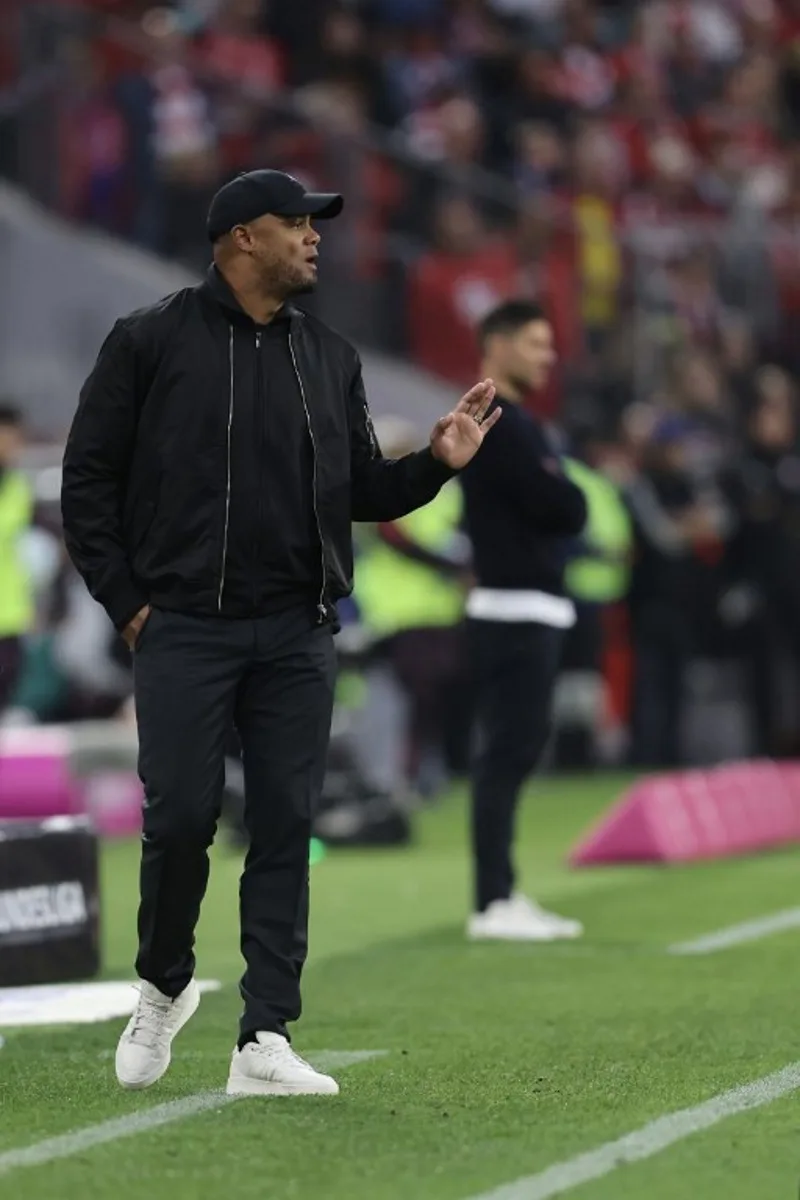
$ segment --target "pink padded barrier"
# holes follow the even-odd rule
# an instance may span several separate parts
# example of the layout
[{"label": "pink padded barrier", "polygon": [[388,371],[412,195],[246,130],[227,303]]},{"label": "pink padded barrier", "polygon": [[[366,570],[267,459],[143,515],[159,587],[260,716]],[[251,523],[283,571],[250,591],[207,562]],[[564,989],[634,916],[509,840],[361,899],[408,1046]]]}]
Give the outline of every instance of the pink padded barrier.
[{"label": "pink padded barrier", "polygon": [[118,837],[135,836],[141,834],[142,818],[143,788],[137,774],[129,771],[110,771],[96,772],[84,782],[84,791],[86,807],[98,832],[105,837]]},{"label": "pink padded barrier", "polygon": [[69,743],[64,731],[56,729],[8,729],[0,733],[0,818],[38,818],[56,815],[79,814],[85,811],[80,789],[72,778],[69,767]]},{"label": "pink padded barrier", "polygon": [[635,862],[676,862],[726,857],[800,840],[800,763],[756,761],[727,764],[708,770],[693,770],[644,778],[633,784],[621,798],[570,854],[571,865]]}]

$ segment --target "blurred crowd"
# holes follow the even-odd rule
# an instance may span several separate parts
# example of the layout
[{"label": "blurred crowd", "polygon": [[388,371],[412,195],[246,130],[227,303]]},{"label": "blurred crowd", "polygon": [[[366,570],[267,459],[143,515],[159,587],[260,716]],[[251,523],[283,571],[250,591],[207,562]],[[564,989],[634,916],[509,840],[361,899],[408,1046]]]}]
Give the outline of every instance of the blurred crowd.
[{"label": "blurred crowd", "polygon": [[[473,325],[497,300],[514,291],[545,299],[554,320],[565,368],[549,402],[600,393],[598,378],[642,396],[668,355],[686,342],[712,344],[748,336],[796,366],[792,328],[800,303],[796,220],[800,205],[800,2],[794,0],[306,0],[300,6],[268,0],[184,0],[159,8],[141,0],[63,0],[27,5],[10,0],[5,27],[23,29],[19,54],[0,65],[11,98],[5,159],[35,180],[50,171],[45,191],[62,212],[197,266],[206,260],[203,214],[218,183],[245,168],[268,163],[349,195],[348,219],[331,247],[340,313],[372,339],[459,383],[474,369]],[[347,282],[356,296],[343,310],[341,294]],[[636,321],[636,346],[624,333]]]},{"label": "blurred crowd", "polygon": [[[196,267],[208,258],[203,226],[208,199],[221,181],[253,165],[281,166],[317,187],[343,189],[348,201],[341,227],[330,233],[318,305],[344,332],[401,355],[456,385],[473,381],[477,358],[473,326],[492,305],[513,294],[542,300],[554,323],[561,365],[537,409],[553,423],[596,500],[595,521],[582,545],[567,548],[581,619],[568,649],[561,726],[586,727],[562,752],[569,761],[625,760],[669,766],[686,759],[687,691],[703,692],[697,662],[731,666],[720,702],[735,694],[746,719],[733,743],[755,754],[800,752],[800,445],[795,377],[800,367],[800,0],[302,0],[191,0],[155,8],[150,0],[78,0],[22,5],[16,0],[4,12],[3,55],[2,168],[61,212]],[[433,728],[455,770],[463,759],[465,684],[459,673],[458,629],[470,570],[453,501],[440,525],[361,532],[363,625],[371,626],[369,673],[377,696],[388,676],[412,713],[402,772],[435,778],[423,731]],[[424,572],[409,589],[407,611],[379,612],[387,562]],[[435,577],[441,585],[436,615],[418,601]]]}]

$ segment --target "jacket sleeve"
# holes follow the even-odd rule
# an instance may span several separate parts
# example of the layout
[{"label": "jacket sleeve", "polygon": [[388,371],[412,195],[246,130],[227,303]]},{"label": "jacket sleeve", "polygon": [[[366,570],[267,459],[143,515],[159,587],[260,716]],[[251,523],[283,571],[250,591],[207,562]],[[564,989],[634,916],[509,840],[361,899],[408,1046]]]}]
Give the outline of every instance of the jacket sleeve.
[{"label": "jacket sleeve", "polygon": [[93,369],[81,391],[78,408],[69,434],[63,461],[61,504],[65,542],[70,558],[87,585],[89,592],[106,610],[114,625],[121,631],[149,599],[134,580],[124,545],[122,518],[126,484],[135,440],[137,416],[136,377],[136,351],[124,326],[118,321],[103,345]]},{"label": "jacket sleeve", "polygon": [[360,362],[358,365],[349,392],[351,428],[350,438],[351,460],[351,500],[352,520],[359,522],[386,522],[398,519],[430,502],[445,483],[457,473],[436,459],[429,448],[392,460],[383,457],[375,433],[366,398]]},{"label": "jacket sleeve", "polygon": [[481,467],[490,467],[493,475],[493,484],[517,509],[529,524],[532,532],[545,535],[573,537],[582,533],[587,519],[587,504],[583,491],[566,477],[557,462],[551,463],[538,446],[534,437],[504,436],[497,438],[493,434],[481,451]]}]

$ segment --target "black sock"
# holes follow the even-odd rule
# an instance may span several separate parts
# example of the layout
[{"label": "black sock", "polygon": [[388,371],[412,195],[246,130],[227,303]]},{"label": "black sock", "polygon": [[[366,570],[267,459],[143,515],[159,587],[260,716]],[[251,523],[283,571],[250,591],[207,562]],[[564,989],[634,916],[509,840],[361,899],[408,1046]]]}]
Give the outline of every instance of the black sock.
[{"label": "black sock", "polygon": [[252,1031],[240,1036],[237,1045],[240,1052],[247,1044],[253,1043],[257,1043],[257,1035],[255,1031]]}]

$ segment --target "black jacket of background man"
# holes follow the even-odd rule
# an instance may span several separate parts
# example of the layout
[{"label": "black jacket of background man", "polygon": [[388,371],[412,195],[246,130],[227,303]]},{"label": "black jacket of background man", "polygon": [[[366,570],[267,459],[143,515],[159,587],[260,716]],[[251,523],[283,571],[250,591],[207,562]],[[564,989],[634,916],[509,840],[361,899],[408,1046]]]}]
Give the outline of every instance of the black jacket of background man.
[{"label": "black jacket of background man", "polygon": [[586,522],[587,508],[584,493],[565,476],[539,422],[521,407],[498,397],[496,404],[503,409],[503,417],[480,451],[460,477],[464,491],[467,527],[473,546],[475,573],[481,588],[516,591],[527,590],[562,597],[566,539],[580,534]]},{"label": "black jacket of background man", "polygon": [[312,598],[321,620],[335,619],[334,603],[352,589],[351,521],[391,521],[429,502],[453,472],[434,458],[429,448],[394,461],[382,458],[367,405],[358,354],[349,343],[318,320],[287,305],[272,325],[259,327],[243,312],[221,275],[211,267],[206,280],[116,322],[81,393],[63,464],[62,511],[67,550],[91,593],[121,630],[145,604],[189,614],[235,617],[259,616],[301,597]]}]

